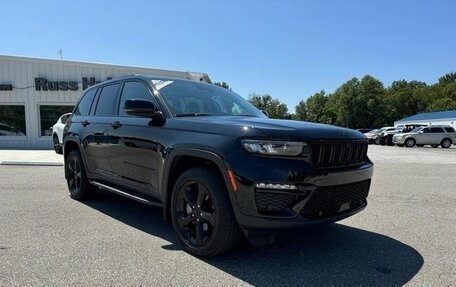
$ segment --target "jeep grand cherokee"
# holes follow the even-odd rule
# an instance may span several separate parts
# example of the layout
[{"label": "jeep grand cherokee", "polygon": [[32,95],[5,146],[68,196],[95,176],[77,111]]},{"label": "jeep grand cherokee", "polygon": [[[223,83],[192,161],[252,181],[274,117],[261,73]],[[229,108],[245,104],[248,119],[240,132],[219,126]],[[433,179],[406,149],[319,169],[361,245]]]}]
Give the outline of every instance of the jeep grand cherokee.
[{"label": "jeep grand cherokee", "polygon": [[81,97],[65,127],[64,136],[65,175],[71,197],[80,200],[92,195],[99,188],[148,204],[163,207],[165,219],[170,218],[184,250],[199,256],[215,256],[236,245],[243,233],[252,243],[272,242],[274,230],[334,222],[355,214],[365,208],[374,166],[367,156],[367,141],[363,134],[353,130],[327,125],[295,121],[270,119],[240,96],[229,90],[210,84],[186,80],[145,76],[130,76],[104,82],[87,89]]}]

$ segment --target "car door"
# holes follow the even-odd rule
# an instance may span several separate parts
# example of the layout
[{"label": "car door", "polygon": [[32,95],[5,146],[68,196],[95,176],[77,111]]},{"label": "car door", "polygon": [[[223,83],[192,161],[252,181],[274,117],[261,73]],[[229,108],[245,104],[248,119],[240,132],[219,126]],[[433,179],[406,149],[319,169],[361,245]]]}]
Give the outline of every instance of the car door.
[{"label": "car door", "polygon": [[92,115],[89,117],[85,123],[87,129],[83,143],[85,150],[89,172],[93,173],[102,179],[110,179],[112,174],[109,147],[112,143],[112,139],[108,136],[108,128],[115,113],[117,98],[117,94],[120,87],[120,82],[117,82],[104,86],[100,88],[94,103],[94,107],[91,112]]},{"label": "car door", "polygon": [[417,144],[431,144],[431,133],[430,128],[423,128],[419,133],[418,131],[417,138]]},{"label": "car door", "polygon": [[432,127],[431,130],[430,143],[433,144],[440,144],[442,139],[443,139],[444,132],[443,128],[439,127]]},{"label": "car door", "polygon": [[113,144],[109,147],[113,175],[113,179],[116,184],[125,186],[130,188],[135,186],[140,192],[155,193],[158,191],[156,174],[158,145],[156,141],[159,127],[152,125],[150,118],[133,116],[125,114],[124,109],[125,100],[138,99],[144,99],[152,101],[158,106],[153,98],[151,89],[143,82],[139,80],[124,81],[120,97],[117,114],[111,121],[109,127],[109,136],[114,139]]}]

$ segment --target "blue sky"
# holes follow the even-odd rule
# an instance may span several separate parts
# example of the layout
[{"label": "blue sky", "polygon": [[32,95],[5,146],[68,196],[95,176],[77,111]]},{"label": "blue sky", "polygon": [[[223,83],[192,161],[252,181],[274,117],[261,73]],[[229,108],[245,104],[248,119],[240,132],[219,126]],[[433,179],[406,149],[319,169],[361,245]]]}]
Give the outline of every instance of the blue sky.
[{"label": "blue sky", "polygon": [[58,51],[62,47],[64,59],[181,70],[207,72],[213,81],[226,81],[234,91],[247,98],[250,93],[268,93],[286,103],[291,113],[299,101],[323,89],[330,92],[352,77],[360,77],[369,74],[379,79],[386,85],[398,79],[417,80],[433,83],[443,74],[456,70],[456,1],[392,1],[349,0],[339,1],[260,0],[200,1],[18,1],[2,2],[0,22],[1,31],[0,54],[50,58],[59,58]]}]

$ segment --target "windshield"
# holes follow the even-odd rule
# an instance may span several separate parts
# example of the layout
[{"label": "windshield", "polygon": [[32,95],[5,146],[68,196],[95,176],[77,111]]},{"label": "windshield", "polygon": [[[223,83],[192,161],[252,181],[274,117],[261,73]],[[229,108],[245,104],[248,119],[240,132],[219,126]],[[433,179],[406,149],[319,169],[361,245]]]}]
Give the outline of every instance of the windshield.
[{"label": "windshield", "polygon": [[416,133],[422,129],[424,128],[422,127],[417,127],[415,128],[409,132],[413,133]]},{"label": "windshield", "polygon": [[173,115],[178,117],[183,116],[200,116],[219,115],[242,116],[247,116],[266,117],[263,113],[243,98],[230,90],[213,85],[195,82],[178,80],[172,81],[165,81],[151,80]]}]

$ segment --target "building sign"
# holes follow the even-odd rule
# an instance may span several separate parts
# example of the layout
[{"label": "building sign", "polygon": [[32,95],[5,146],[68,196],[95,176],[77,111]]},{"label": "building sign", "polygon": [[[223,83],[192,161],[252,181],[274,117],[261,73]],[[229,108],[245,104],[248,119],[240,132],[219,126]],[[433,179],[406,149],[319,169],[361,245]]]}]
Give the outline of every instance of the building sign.
[{"label": "building sign", "polygon": [[1,84],[0,87],[0,91],[12,91],[13,89],[12,85],[10,84]]},{"label": "building sign", "polygon": [[[50,81],[45,78],[36,77],[35,80],[35,90],[38,91],[69,91],[67,90],[73,91],[77,91],[79,88],[77,81]],[[84,90],[93,85],[100,83],[102,81],[96,81],[95,77],[82,77],[82,89]],[[109,76],[107,80],[111,79]]]}]

